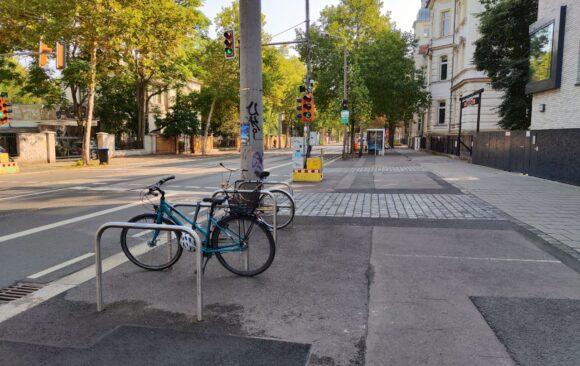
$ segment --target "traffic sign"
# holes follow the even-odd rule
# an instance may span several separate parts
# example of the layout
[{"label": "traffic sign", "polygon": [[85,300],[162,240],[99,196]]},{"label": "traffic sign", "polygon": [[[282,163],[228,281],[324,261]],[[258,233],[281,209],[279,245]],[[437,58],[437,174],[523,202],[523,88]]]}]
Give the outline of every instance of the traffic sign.
[{"label": "traffic sign", "polygon": [[347,110],[342,110],[341,113],[341,123],[347,125],[349,122],[349,111]]}]

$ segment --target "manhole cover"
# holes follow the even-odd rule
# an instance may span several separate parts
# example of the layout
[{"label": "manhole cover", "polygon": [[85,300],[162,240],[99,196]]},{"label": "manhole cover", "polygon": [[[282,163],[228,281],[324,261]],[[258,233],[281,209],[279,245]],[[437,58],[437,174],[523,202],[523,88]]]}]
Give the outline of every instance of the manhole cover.
[{"label": "manhole cover", "polygon": [[13,285],[0,289],[0,303],[10,302],[26,296],[38,290],[44,286],[40,284],[26,283],[19,283],[14,285]]}]

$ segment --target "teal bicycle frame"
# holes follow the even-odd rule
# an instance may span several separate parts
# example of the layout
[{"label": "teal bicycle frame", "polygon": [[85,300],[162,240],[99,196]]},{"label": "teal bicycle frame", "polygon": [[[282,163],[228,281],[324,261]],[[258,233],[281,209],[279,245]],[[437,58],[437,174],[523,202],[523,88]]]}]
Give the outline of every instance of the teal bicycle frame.
[{"label": "teal bicycle frame", "polygon": [[[247,248],[246,237],[243,238],[239,235],[228,228],[221,227],[215,218],[212,213],[213,209],[209,206],[207,225],[205,228],[198,224],[197,220],[201,207],[208,207],[202,206],[199,202],[196,206],[196,211],[193,219],[191,219],[168,202],[162,197],[156,211],[156,223],[162,223],[163,217],[169,218],[177,225],[183,226],[190,225],[195,230],[203,235],[201,251],[207,254],[234,252],[244,251]],[[212,224],[214,229],[218,228],[237,244],[228,245],[213,249],[210,245],[210,239]],[[153,236],[150,242],[155,243],[160,231],[156,231]]]}]

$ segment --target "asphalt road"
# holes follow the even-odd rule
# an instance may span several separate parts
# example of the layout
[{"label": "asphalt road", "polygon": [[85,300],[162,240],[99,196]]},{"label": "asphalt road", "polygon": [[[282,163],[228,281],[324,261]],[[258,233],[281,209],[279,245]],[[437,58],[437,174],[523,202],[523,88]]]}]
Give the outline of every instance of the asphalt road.
[{"label": "asphalt road", "polygon": [[[191,200],[210,195],[219,185],[223,178],[223,169],[218,166],[219,161],[232,168],[239,167],[239,157],[229,155],[216,157],[188,159],[168,157],[153,159],[144,158],[126,159],[122,163],[103,168],[73,168],[24,173],[0,177],[0,262],[0,288],[20,281],[46,283],[62,277],[92,264],[94,260],[92,242],[95,232],[100,225],[108,221],[124,221],[146,210],[139,198],[141,189],[166,176],[175,175],[176,179],[166,184],[167,192],[172,194],[172,200]],[[290,153],[266,153],[265,166],[272,174],[272,180],[289,180],[291,170]],[[103,237],[103,257],[120,252],[118,232]]]}]

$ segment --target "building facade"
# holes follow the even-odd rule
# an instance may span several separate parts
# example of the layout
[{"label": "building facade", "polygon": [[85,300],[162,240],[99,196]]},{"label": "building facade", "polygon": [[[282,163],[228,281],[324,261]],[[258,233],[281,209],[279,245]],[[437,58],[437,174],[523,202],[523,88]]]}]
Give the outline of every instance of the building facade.
[{"label": "building facade", "polygon": [[[479,37],[479,21],[476,15],[484,9],[479,0],[425,0],[414,25],[415,35],[419,43],[415,56],[417,67],[425,67],[427,87],[431,95],[431,104],[424,117],[422,129],[417,128],[416,132],[418,136],[426,137],[429,149],[429,141],[443,139],[456,138],[459,132],[460,110],[460,98],[484,88],[481,100],[479,131],[499,131],[497,109],[501,101],[501,94],[491,88],[489,79],[484,72],[477,71],[472,61],[475,50],[475,42]],[[471,135],[477,130],[478,108],[471,106],[463,109],[461,124],[462,135]],[[423,19],[428,12],[428,20]],[[421,121],[417,120],[417,127]]]},{"label": "building facade", "polygon": [[[580,129],[580,0],[539,0],[538,7],[538,21],[531,27],[542,28],[552,25],[559,25],[563,23],[561,27],[551,28],[553,42],[561,38],[561,48],[556,44],[552,44],[553,53],[549,55],[556,68],[556,72],[560,77],[559,83],[545,90],[533,92],[532,115],[531,130],[561,129]],[[564,19],[560,20],[562,9],[565,5]],[[558,53],[561,53],[560,60],[558,60]]]}]

